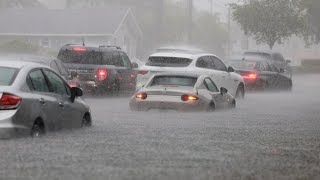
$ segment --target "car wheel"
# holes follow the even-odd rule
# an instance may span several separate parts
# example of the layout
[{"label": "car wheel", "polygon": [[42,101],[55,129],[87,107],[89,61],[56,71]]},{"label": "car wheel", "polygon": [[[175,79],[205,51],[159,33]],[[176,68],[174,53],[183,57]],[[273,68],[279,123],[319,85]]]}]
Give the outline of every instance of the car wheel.
[{"label": "car wheel", "polygon": [[31,129],[31,137],[39,137],[45,134],[44,126],[42,122],[39,120],[37,120],[34,124]]},{"label": "car wheel", "polygon": [[236,98],[238,98],[243,99],[245,95],[245,90],[243,85],[239,85],[236,92]]},{"label": "car wheel", "polygon": [[90,115],[86,114],[83,118],[81,122],[81,127],[91,127],[92,124]]},{"label": "car wheel", "polygon": [[207,112],[214,112],[216,109],[215,104],[212,102],[211,102],[208,107]]}]

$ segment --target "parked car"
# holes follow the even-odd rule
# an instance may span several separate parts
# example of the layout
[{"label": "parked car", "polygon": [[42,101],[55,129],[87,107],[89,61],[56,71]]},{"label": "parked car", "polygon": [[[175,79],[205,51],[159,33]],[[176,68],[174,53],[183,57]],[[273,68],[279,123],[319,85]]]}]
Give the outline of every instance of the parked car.
[{"label": "parked car", "polygon": [[77,76],[69,72],[61,61],[56,58],[52,57],[39,56],[27,54],[5,54],[7,55],[2,55],[0,56],[0,60],[9,61],[17,61],[32,62],[37,63],[48,66],[54,70],[60,75],[67,81],[69,85],[74,87],[79,85],[77,82]]},{"label": "parked car", "polygon": [[129,58],[124,51],[122,51],[120,47],[112,46],[101,46],[97,47],[76,45],[64,45],[61,49],[58,55],[58,59],[61,60],[70,72],[75,73],[79,80],[80,86],[81,87],[88,91],[99,92],[104,92],[109,91],[113,92],[126,91],[134,91],[136,86],[136,73],[134,69],[138,66],[136,63],[132,63]]},{"label": "parked car", "polygon": [[172,50],[170,51],[166,49],[155,53],[151,55],[145,65],[139,68],[138,79],[138,89],[147,82],[148,79],[154,74],[158,72],[178,72],[195,73],[208,75],[216,84],[218,88],[225,87],[232,96],[239,97],[244,97],[245,93],[245,86],[243,78],[239,74],[235,73],[232,67],[227,67],[216,55],[205,53],[200,51]]},{"label": "parked car", "polygon": [[0,61],[0,137],[10,137],[11,135],[22,134],[28,134],[32,136],[38,136],[50,131],[54,131],[66,128],[75,128],[83,126],[90,126],[92,122],[90,108],[80,97],[82,94],[82,90],[77,87],[70,88],[65,80],[53,70],[49,67],[38,63],[33,63],[22,61]]},{"label": "parked car", "polygon": [[281,89],[292,90],[292,80],[289,76],[285,75],[283,69],[279,68],[273,60],[229,60],[229,65],[233,67],[237,73],[239,73],[243,78],[245,82],[246,88],[249,90],[264,90],[277,89]]},{"label": "parked car", "polygon": [[205,75],[197,75],[182,73],[160,73],[152,76],[145,86],[140,89],[131,99],[130,103],[129,103],[131,110],[142,111],[146,111],[152,109],[171,109],[181,111],[199,111],[197,110],[213,111],[220,108],[235,108],[236,104],[235,98],[230,94],[229,94],[227,89],[221,86],[220,91],[215,83],[209,76]]},{"label": "parked car", "polygon": [[282,54],[277,52],[259,51],[246,51],[245,53],[244,51],[243,58],[244,60],[248,59],[249,60],[268,60],[275,65],[279,69],[287,76],[291,78],[292,78],[292,69],[290,65],[291,61],[292,60],[285,60],[285,59]]}]

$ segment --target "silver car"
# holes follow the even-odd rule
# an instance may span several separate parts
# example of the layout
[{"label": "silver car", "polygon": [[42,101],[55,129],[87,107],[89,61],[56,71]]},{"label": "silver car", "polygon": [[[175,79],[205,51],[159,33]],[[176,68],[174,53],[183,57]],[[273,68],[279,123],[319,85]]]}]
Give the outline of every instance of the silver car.
[{"label": "silver car", "polygon": [[54,131],[66,128],[73,128],[91,125],[91,114],[89,106],[78,96],[82,96],[82,89],[75,87],[71,89],[64,79],[53,70],[47,66],[36,63],[13,61],[0,61],[0,137],[3,138],[11,137],[12,135],[23,134],[29,134],[33,136],[38,136],[50,131]]},{"label": "silver car", "polygon": [[210,111],[214,111],[215,109],[228,108],[235,108],[236,104],[236,100],[233,96],[229,94],[227,89],[223,87],[219,90],[215,84],[209,76],[205,75],[182,74],[174,73],[163,73],[152,76],[146,85],[136,92],[129,103],[131,110],[142,111],[146,111],[152,109],[171,109],[181,111],[197,111],[201,110]]}]

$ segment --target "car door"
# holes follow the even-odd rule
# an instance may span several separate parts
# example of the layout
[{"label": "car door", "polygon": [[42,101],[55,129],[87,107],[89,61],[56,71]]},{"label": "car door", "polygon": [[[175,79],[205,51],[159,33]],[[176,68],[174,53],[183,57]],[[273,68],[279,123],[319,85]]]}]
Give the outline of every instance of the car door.
[{"label": "car door", "polygon": [[[227,68],[223,62],[217,57],[213,56],[211,56],[212,63],[212,67],[217,73],[215,74],[217,74],[221,77],[219,82],[216,82],[221,84],[218,84],[218,87],[223,87],[231,91],[235,88],[233,88],[235,82],[232,80],[231,75],[228,71],[227,73]],[[215,80],[214,78],[213,80]]]},{"label": "car door", "polygon": [[215,103],[215,107],[218,108],[223,108],[227,105],[225,99],[226,97],[225,96],[220,94],[219,90],[216,85],[212,80],[211,78],[205,78],[204,80],[204,84],[207,89],[211,94],[212,95],[212,99]]},{"label": "car door", "polygon": [[121,87],[126,87],[130,89],[133,88],[135,88],[136,84],[136,77],[134,69],[132,68],[132,64],[129,58],[124,52],[120,52],[120,56],[123,63],[124,68],[121,73],[123,86]]},{"label": "car door", "polygon": [[33,95],[35,103],[33,105],[35,109],[40,109],[40,113],[39,115],[43,120],[45,124],[47,130],[52,131],[57,129],[57,127],[56,122],[59,117],[56,115],[59,114],[60,109],[58,107],[58,99],[54,96],[51,94],[48,82],[45,77],[42,69],[34,69],[29,72],[27,79],[27,84],[32,92],[34,96]]},{"label": "car door", "polygon": [[59,129],[67,128],[78,127],[81,125],[82,115],[81,111],[77,111],[79,110],[78,104],[72,102],[71,99],[71,92],[69,87],[63,79],[57,74],[51,70],[45,68],[44,72],[49,82],[50,87],[53,94],[59,101],[58,102],[59,113],[57,114],[59,118],[57,122]]},{"label": "car door", "polygon": [[196,63],[196,67],[201,74],[205,74],[209,76],[216,82],[219,87],[222,82],[222,77],[219,73],[219,71],[216,71],[214,67],[214,64],[210,56],[203,56],[198,58]]}]

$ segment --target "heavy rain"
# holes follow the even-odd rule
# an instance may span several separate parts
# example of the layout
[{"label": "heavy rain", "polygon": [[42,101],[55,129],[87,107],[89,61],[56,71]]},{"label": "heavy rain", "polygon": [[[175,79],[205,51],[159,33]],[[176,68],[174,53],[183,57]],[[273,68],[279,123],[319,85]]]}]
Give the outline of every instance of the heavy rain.
[{"label": "heavy rain", "polygon": [[153,179],[165,180],[254,179],[320,179],[320,44],[320,0],[75,0],[0,0],[0,180],[20,180],[110,179],[115,180],[130,179],[134,180]]}]

